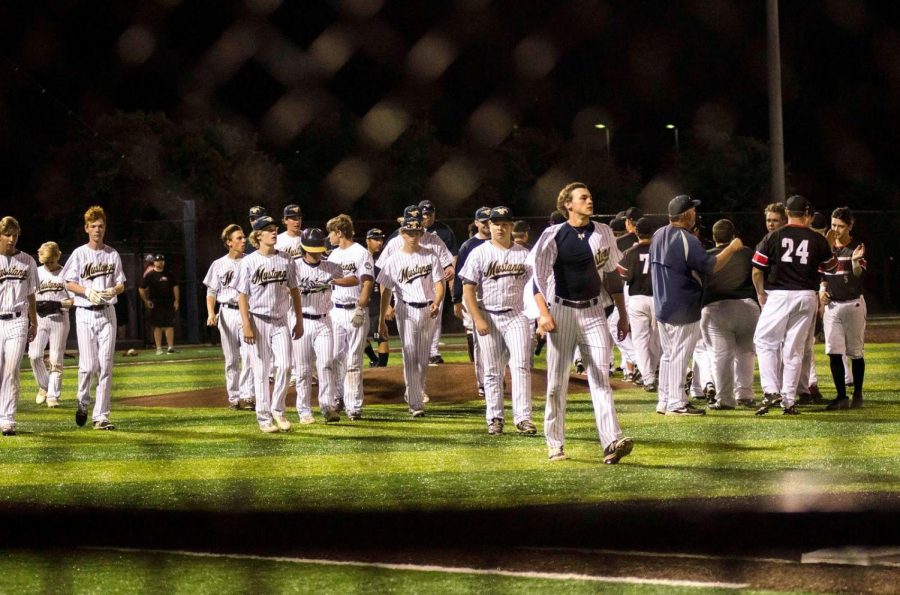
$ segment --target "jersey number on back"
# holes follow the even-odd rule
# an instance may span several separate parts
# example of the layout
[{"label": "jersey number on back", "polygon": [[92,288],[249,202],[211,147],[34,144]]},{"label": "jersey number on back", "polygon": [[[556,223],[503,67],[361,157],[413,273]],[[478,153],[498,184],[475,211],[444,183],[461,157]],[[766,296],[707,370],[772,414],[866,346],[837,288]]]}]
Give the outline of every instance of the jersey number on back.
[{"label": "jersey number on back", "polygon": [[802,240],[794,251],[794,241],[790,238],[786,237],[782,239],[782,248],[786,249],[780,261],[792,263],[794,253],[799,259],[801,264],[807,264],[809,255],[808,248],[808,240]]},{"label": "jersey number on back", "polygon": [[649,253],[646,254],[640,254],[639,259],[643,264],[642,271],[645,276],[649,273]]}]

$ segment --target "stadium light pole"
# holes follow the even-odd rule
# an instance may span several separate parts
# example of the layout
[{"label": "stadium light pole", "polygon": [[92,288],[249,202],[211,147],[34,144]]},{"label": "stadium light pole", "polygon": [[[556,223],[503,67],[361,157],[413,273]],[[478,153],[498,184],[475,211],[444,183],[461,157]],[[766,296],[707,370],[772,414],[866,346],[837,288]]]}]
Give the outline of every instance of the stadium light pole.
[{"label": "stadium light pole", "polygon": [[679,131],[677,126],[673,124],[666,124],[666,128],[674,131],[674,137],[676,152],[680,152]]},{"label": "stadium light pole", "polygon": [[199,322],[198,294],[197,243],[197,235],[196,231],[197,225],[195,203],[194,199],[181,199],[183,208],[183,232],[185,252],[186,284],[186,299],[181,302],[186,305],[187,323],[187,337],[188,343],[195,344],[199,343]]},{"label": "stadium light pole", "polygon": [[599,124],[595,124],[595,128],[599,129],[603,129],[605,133],[607,153],[608,157],[612,156],[611,155],[610,140],[610,131],[609,127],[602,123],[597,123]]},{"label": "stadium light pole", "polygon": [[767,65],[770,141],[770,161],[772,202],[783,201],[786,194],[782,100],[780,57],[780,39],[779,35],[778,0],[767,0],[766,5],[767,37]]}]

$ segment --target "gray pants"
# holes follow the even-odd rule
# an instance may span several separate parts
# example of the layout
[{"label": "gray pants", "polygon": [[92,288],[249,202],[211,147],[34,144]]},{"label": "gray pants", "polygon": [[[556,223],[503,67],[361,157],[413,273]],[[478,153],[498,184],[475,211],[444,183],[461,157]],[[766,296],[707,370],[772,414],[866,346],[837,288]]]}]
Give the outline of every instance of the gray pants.
[{"label": "gray pants", "polygon": [[724,405],[736,406],[736,399],[752,400],[754,337],[754,333],[760,313],[759,307],[753,299],[733,299],[713,302],[703,308],[701,318],[701,331],[706,343],[718,400]]}]

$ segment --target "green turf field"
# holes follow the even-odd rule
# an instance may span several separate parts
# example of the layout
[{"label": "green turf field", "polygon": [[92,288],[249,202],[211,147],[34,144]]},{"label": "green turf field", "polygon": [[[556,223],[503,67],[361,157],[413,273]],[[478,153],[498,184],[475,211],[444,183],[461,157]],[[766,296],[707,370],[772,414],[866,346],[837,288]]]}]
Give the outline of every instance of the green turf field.
[{"label": "green turf field", "polygon": [[[507,507],[514,505],[603,502],[620,500],[819,493],[897,492],[900,488],[900,394],[895,373],[900,367],[898,344],[867,345],[866,408],[832,414],[806,406],[799,417],[782,417],[777,410],[760,419],[750,410],[715,412],[701,419],[663,417],[654,413],[655,396],[635,388],[615,392],[621,426],[636,442],[634,452],[618,466],[603,466],[588,395],[571,396],[567,421],[567,462],[548,463],[543,438],[506,434],[497,438],[486,435],[481,402],[427,405],[427,417],[412,421],[402,405],[368,406],[362,422],[298,426],[288,434],[266,435],[259,432],[252,413],[213,409],[173,409],[129,407],[129,397],[222,385],[221,358],[217,348],[188,348],[173,356],[156,356],[149,350],[134,358],[116,358],[112,418],[120,430],[103,433],[73,423],[75,368],[65,369],[63,406],[54,410],[34,404],[35,385],[29,370],[23,370],[18,436],[2,439],[4,473],[0,475],[0,505],[24,504],[54,507],[85,504],[122,508],[241,510],[362,510]],[[822,390],[830,384],[821,344],[816,347]],[[535,400],[535,420],[541,428],[543,400]],[[447,361],[461,361],[465,353],[446,350]]]}]

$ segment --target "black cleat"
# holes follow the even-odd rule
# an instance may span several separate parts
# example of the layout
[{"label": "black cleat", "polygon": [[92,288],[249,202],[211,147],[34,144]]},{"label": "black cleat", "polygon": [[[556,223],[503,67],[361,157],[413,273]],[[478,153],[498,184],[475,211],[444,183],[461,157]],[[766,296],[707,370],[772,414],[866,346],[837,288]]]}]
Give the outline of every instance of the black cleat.
[{"label": "black cleat", "polygon": [[429,359],[429,364],[434,365],[444,364],[445,362],[441,355],[434,355],[436,356],[431,356]]},{"label": "black cleat", "polygon": [[801,411],[797,410],[796,406],[790,406],[792,407],[785,408],[782,410],[782,414],[785,415],[799,415]]},{"label": "black cleat", "polygon": [[736,408],[733,406],[724,404],[718,400],[714,400],[713,402],[708,405],[707,409],[712,410],[733,410]]},{"label": "black cleat", "polygon": [[633,448],[633,439],[626,437],[609,444],[604,450],[604,464],[616,464],[624,457],[630,454]]},{"label": "black cleat", "polygon": [[859,409],[863,407],[863,399],[862,395],[854,395],[851,402],[850,407],[852,409]]},{"label": "black cleat", "polygon": [[837,398],[832,401],[826,405],[825,410],[828,411],[846,410],[850,408],[850,400],[845,397],[843,398]]},{"label": "black cleat", "polygon": [[79,402],[76,409],[75,416],[75,422],[77,426],[82,427],[86,424],[88,416],[87,412],[87,408],[85,407]]},{"label": "black cleat", "polygon": [[696,408],[689,403],[684,406],[678,409],[672,410],[667,410],[665,415],[670,416],[702,416],[706,414],[705,410]]}]

